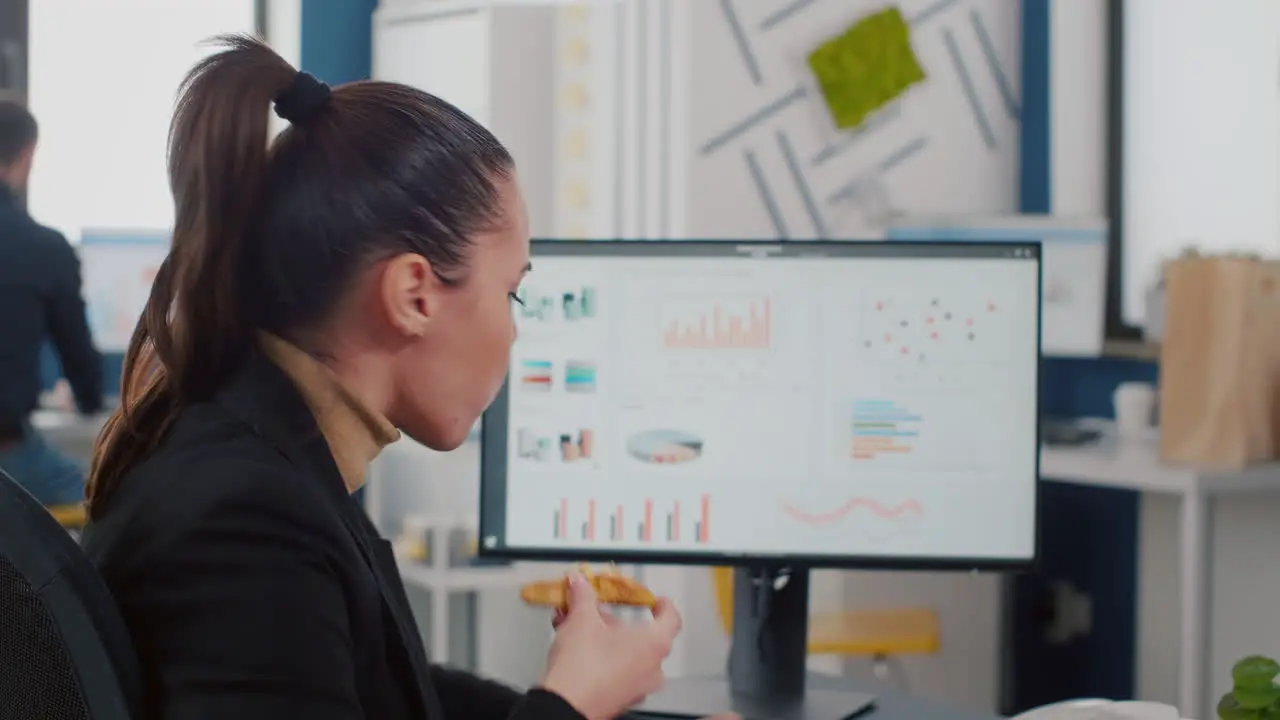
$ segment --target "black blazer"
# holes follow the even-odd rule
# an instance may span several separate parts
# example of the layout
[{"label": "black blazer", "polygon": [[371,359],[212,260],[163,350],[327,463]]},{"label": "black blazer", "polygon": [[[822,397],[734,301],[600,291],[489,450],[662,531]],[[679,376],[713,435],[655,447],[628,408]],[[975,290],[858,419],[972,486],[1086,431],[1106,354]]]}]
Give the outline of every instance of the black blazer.
[{"label": "black blazer", "polygon": [[557,695],[536,690],[524,695],[504,686],[428,663],[389,544],[380,537],[347,491],[317,423],[287,376],[267,359],[257,355],[214,400],[185,410],[156,454],[128,476],[83,536],[83,547],[107,582],[131,631],[142,667],[146,718],[172,720],[306,718],[310,720],[398,719],[473,720],[530,719],[581,720],[581,716]]},{"label": "black blazer", "polygon": [[26,213],[8,187],[0,181],[0,307],[5,315],[0,320],[0,434],[12,434],[36,407],[41,389],[40,364],[42,346],[51,339],[81,412],[92,413],[101,408],[103,391],[103,362],[93,343],[82,297],[80,262],[74,249],[60,233],[38,224]]}]

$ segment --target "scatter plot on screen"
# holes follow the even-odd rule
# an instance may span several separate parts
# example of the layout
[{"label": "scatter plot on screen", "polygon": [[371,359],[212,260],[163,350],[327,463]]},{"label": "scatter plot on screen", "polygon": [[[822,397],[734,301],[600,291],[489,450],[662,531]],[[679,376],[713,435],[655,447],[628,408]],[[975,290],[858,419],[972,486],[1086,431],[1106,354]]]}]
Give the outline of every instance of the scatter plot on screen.
[{"label": "scatter plot on screen", "polygon": [[1008,353],[1009,330],[1007,317],[998,298],[941,293],[913,294],[886,293],[867,296],[862,313],[862,334],[860,342],[865,360],[900,363],[942,363],[958,361],[994,361],[1003,359]]}]

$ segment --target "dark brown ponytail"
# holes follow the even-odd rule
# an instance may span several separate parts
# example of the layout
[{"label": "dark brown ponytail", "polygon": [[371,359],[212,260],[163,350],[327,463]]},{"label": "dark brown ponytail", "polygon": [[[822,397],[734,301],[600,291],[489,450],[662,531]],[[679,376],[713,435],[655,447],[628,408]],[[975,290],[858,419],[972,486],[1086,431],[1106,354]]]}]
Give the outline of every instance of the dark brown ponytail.
[{"label": "dark brown ponytail", "polygon": [[273,100],[291,85],[298,73],[262,42],[243,36],[226,36],[215,40],[224,49],[199,63],[187,76],[181,88],[169,134],[168,170],[176,209],[171,251],[159,270],[145,308],[126,352],[121,390],[121,405],[105,426],[96,445],[87,491],[90,515],[96,517],[120,480],[156,448],[184,405],[208,399],[243,362],[252,339],[240,290],[244,250],[258,227],[268,170],[268,116]]}]

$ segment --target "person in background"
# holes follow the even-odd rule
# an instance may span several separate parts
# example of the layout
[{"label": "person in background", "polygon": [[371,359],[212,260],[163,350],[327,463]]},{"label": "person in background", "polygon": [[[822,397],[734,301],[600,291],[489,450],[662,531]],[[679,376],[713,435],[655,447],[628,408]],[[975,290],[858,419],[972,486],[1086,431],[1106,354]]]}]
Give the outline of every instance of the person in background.
[{"label": "person in background", "polygon": [[103,396],[102,360],[92,341],[81,291],[80,263],[74,249],[61,234],[36,222],[26,212],[22,204],[35,153],[38,132],[36,120],[24,106],[14,101],[0,99],[0,469],[12,476],[45,506],[76,504],[84,500],[85,469],[48,443],[30,424],[30,416],[38,406],[42,385],[40,366],[41,350],[51,339],[80,412],[89,415],[101,409]]}]

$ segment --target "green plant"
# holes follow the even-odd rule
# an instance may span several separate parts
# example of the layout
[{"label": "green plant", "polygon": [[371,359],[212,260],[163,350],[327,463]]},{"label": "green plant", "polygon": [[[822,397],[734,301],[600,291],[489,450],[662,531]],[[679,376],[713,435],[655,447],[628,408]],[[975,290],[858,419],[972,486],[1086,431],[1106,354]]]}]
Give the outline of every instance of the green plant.
[{"label": "green plant", "polygon": [[911,46],[909,24],[897,7],[890,7],[862,18],[839,35],[824,42],[810,53],[808,62],[838,129],[851,129],[857,127],[870,115],[904,93],[912,86],[924,80],[925,74]]},{"label": "green plant", "polygon": [[1220,699],[1217,708],[1219,720],[1280,720],[1280,685],[1274,681],[1280,673],[1280,663],[1270,657],[1250,656],[1237,661],[1232,670],[1233,688]]}]

